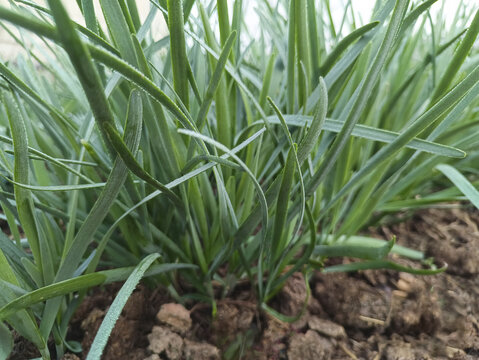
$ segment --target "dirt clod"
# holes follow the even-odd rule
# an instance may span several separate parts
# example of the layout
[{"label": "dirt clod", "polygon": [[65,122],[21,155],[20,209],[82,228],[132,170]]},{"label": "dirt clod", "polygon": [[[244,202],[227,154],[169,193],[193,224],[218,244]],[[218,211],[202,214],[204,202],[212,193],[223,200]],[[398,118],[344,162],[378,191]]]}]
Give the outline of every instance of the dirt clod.
[{"label": "dirt clod", "polygon": [[212,333],[211,339],[213,343],[219,346],[223,345],[233,340],[238,334],[247,330],[251,326],[255,312],[251,309],[237,304],[225,302],[218,302],[217,307],[217,314],[215,319],[213,319],[211,327]]},{"label": "dirt clod", "polygon": [[191,328],[192,322],[189,311],[184,307],[180,304],[173,303],[169,303],[161,306],[161,308],[157,315],[157,319],[158,319],[160,323],[166,325],[174,331],[180,334],[184,334]]},{"label": "dirt clod", "polygon": [[291,332],[290,325],[280,320],[268,315],[266,317],[266,327],[263,334],[263,340],[267,343],[276,343],[280,341]]},{"label": "dirt clod", "polygon": [[390,316],[389,331],[393,331],[400,334],[421,334],[419,333],[433,334],[440,328],[441,318],[441,310],[436,296],[432,293],[427,293],[421,292],[418,296],[412,299],[406,299],[399,297],[393,297]]},{"label": "dirt clod", "polygon": [[304,276],[300,273],[295,273],[287,280],[284,286],[278,295],[277,300],[279,304],[279,309],[282,314],[289,316],[295,316],[299,314],[304,307],[305,302],[307,298],[307,293],[305,281]]},{"label": "dirt clod", "polygon": [[158,354],[162,354],[166,355],[167,359],[172,360],[177,360],[181,359],[184,344],[183,343],[183,339],[177,334],[173,332],[169,329],[165,327],[154,326],[151,333],[148,336],[149,343],[148,350],[154,353]]},{"label": "dirt clod", "polygon": [[161,360],[161,359],[158,354],[153,354],[144,359],[142,360]]},{"label": "dirt clod", "polygon": [[333,338],[346,338],[346,333],[343,327],[331,321],[324,319],[322,319],[316,316],[309,317],[308,325],[310,329],[315,331],[322,335]]},{"label": "dirt clod", "polygon": [[289,342],[288,355],[288,359],[316,360],[321,359],[327,360],[331,358],[333,347],[329,340],[320,336],[317,332],[310,330],[305,334],[299,333],[292,336]]},{"label": "dirt clod", "polygon": [[101,321],[102,320],[106,312],[100,309],[96,308],[90,312],[85,320],[81,322],[81,327],[83,330],[88,331],[92,325],[97,323],[99,319]]},{"label": "dirt clod", "polygon": [[431,360],[431,358],[423,349],[419,349],[413,348],[410,344],[402,342],[402,343],[391,345],[386,346],[383,352],[382,359],[387,360],[415,360],[419,359],[424,360]]},{"label": "dirt clod", "polygon": [[[370,285],[365,281],[361,279],[351,277],[347,274],[340,274],[319,274],[317,277],[318,281],[315,288],[315,296],[320,302],[322,307],[335,323],[341,324],[346,327],[351,327],[364,330],[375,328],[380,321],[385,321],[389,313],[390,303],[390,293],[382,291]],[[378,320],[377,322],[364,320],[365,318]]]},{"label": "dirt clod", "polygon": [[184,360],[220,360],[220,352],[218,348],[210,344],[206,343],[202,343],[191,341],[186,339],[184,343]]},{"label": "dirt clod", "polygon": [[442,261],[448,264],[448,272],[454,274],[466,276],[473,276],[479,274],[479,263],[477,260],[479,257],[479,231],[478,226],[479,214],[476,212],[466,212],[458,209],[454,209],[449,212],[432,209],[422,217],[423,221],[419,224],[425,231],[428,226],[426,234],[435,237],[435,242],[426,242],[426,250],[430,255],[435,257],[438,261]]}]

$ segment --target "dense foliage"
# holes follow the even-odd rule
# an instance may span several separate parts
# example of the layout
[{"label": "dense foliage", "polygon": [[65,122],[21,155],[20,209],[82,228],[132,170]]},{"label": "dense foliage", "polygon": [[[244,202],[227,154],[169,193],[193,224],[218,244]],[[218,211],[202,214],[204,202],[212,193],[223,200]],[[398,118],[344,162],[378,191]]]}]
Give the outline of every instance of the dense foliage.
[{"label": "dense foliage", "polygon": [[[72,21],[59,0],[48,0],[48,9],[29,1],[14,1],[9,8],[0,7],[1,26],[25,49],[14,61],[0,63],[2,103],[0,108],[2,187],[0,203],[8,232],[0,235],[0,358],[5,358],[12,349],[11,327],[34,343],[45,360],[51,357],[47,342],[52,335],[59,359],[67,347],[78,351],[78,345],[65,339],[71,317],[90,287],[127,279],[110,310],[88,356],[98,360],[118,315],[141,277],[166,287],[180,303],[191,299],[215,304],[215,296],[228,296],[239,280],[248,279],[255,290],[260,310],[290,321],[267,305],[293,272],[319,269],[326,272],[376,268],[389,268],[421,274],[441,272],[418,251],[397,246],[394,239],[374,239],[357,236],[363,228],[389,219],[397,212],[468,198],[479,207],[477,187],[479,84],[479,60],[476,40],[479,30],[479,12],[460,3],[452,23],[445,23],[440,5],[431,0],[419,3],[406,0],[377,0],[371,20],[363,25],[349,1],[340,24],[334,24],[329,0],[261,1],[204,1],[152,0],[150,9],[143,20],[134,0],[100,0],[100,12],[90,0],[76,0],[84,18],[83,26]],[[389,251],[418,260],[417,269],[402,267],[386,258]],[[323,259],[337,255],[358,258],[358,262],[324,268]],[[152,30],[153,21],[165,20],[169,31],[163,38]],[[252,15],[258,18],[258,29],[251,26]]]}]

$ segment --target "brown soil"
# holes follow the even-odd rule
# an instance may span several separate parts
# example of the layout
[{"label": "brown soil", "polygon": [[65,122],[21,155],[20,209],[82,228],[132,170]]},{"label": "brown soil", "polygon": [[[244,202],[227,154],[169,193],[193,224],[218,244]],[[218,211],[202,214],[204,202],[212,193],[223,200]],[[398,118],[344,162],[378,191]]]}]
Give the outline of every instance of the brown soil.
[{"label": "brown soil", "polygon": [[[452,359],[479,359],[479,212],[456,209],[430,209],[418,213],[406,222],[368,231],[374,236],[387,239],[396,234],[399,244],[424,251],[427,256],[432,256],[438,265],[445,261],[449,266],[446,273],[433,276],[418,276],[386,270],[331,274],[314,273],[310,281],[312,293],[305,315],[293,324],[287,324],[258,312],[249,289],[239,287],[232,298],[218,301],[217,317],[212,321],[210,307],[198,304],[187,310],[175,304],[160,290],[153,291],[142,285],[134,293],[118,321],[106,349],[104,359],[239,359],[373,359],[377,360]],[[119,285],[101,290],[97,289],[80,307],[72,323],[69,339],[81,341],[84,351],[80,358],[84,358],[107,309],[119,287]],[[306,287],[301,274],[295,274],[271,304],[277,310],[286,315],[298,314],[306,297]],[[402,259],[394,258],[397,262],[418,267],[417,263]]]}]

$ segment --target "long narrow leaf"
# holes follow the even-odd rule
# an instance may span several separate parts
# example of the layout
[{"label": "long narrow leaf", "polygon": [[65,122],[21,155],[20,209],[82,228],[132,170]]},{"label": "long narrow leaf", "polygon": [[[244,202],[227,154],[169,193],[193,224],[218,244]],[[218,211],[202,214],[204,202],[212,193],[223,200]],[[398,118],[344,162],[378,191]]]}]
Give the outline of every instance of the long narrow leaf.
[{"label": "long narrow leaf", "polygon": [[[17,105],[11,93],[4,93],[4,100],[12,134],[15,158],[14,171],[14,181],[24,184],[29,184],[28,141],[24,121]],[[27,238],[37,266],[42,270],[42,261],[39,236],[34,209],[33,200],[30,191],[15,185],[15,196],[19,218]]]},{"label": "long narrow leaf", "polygon": [[155,260],[159,258],[160,254],[151,254],[144,259],[143,259],[133,271],[116,296],[98,330],[87,357],[88,360],[100,360],[101,356],[117,320],[122,312],[123,308],[131,294],[145,273]]},{"label": "long narrow leaf", "polygon": [[436,169],[440,171],[461,191],[471,202],[479,210],[479,191],[468,181],[466,177],[453,167],[449,165],[445,164],[436,165]]},{"label": "long narrow leaf", "polygon": [[[40,302],[60,296],[103,284],[107,284],[120,281],[125,281],[134,271],[136,267],[126,267],[112,270],[100,271],[99,272],[80,276],[70,279],[54,283],[44,287],[40,288],[16,298],[7,304],[0,308],[0,319],[4,319],[15,313],[28,308]],[[152,276],[171,271],[182,269],[196,269],[195,265],[187,264],[179,264],[160,264],[152,266],[149,271],[146,272],[145,276]]]}]

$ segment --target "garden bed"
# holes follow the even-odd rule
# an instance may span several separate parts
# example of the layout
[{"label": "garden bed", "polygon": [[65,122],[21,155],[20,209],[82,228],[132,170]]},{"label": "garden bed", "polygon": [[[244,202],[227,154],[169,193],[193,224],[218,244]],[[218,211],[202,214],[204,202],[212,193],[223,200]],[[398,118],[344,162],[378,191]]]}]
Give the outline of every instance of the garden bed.
[{"label": "garden bed", "polygon": [[[162,290],[140,286],[129,300],[114,330],[104,354],[105,359],[182,359],[187,354],[194,354],[194,359],[219,359],[220,354],[225,358],[237,359],[241,353],[244,359],[477,359],[479,355],[479,279],[477,275],[479,268],[479,212],[460,209],[430,209],[416,213],[406,222],[378,229],[370,229],[369,234],[386,238],[396,235],[400,244],[424,251],[427,256],[434,256],[435,263],[448,262],[448,269],[445,273],[433,276],[419,276],[383,270],[369,270],[356,273],[314,274],[310,282],[312,293],[305,316],[292,325],[257,314],[253,296],[248,285],[239,286],[233,298],[218,301],[218,316],[211,322],[211,307],[200,304],[190,307],[189,312],[182,312]],[[72,323],[69,337],[81,342],[85,356],[107,309],[121,286],[115,285],[102,289],[96,289],[79,308]],[[300,312],[306,291],[301,274],[295,274],[273,302],[275,308],[287,316]],[[26,359],[30,355],[24,342],[17,341],[16,351],[9,359]],[[418,265],[398,258],[396,261],[412,266]],[[163,323],[155,316],[163,306],[164,312],[159,316]],[[151,350],[161,352],[157,357]],[[76,358],[68,354],[65,359]]]}]

